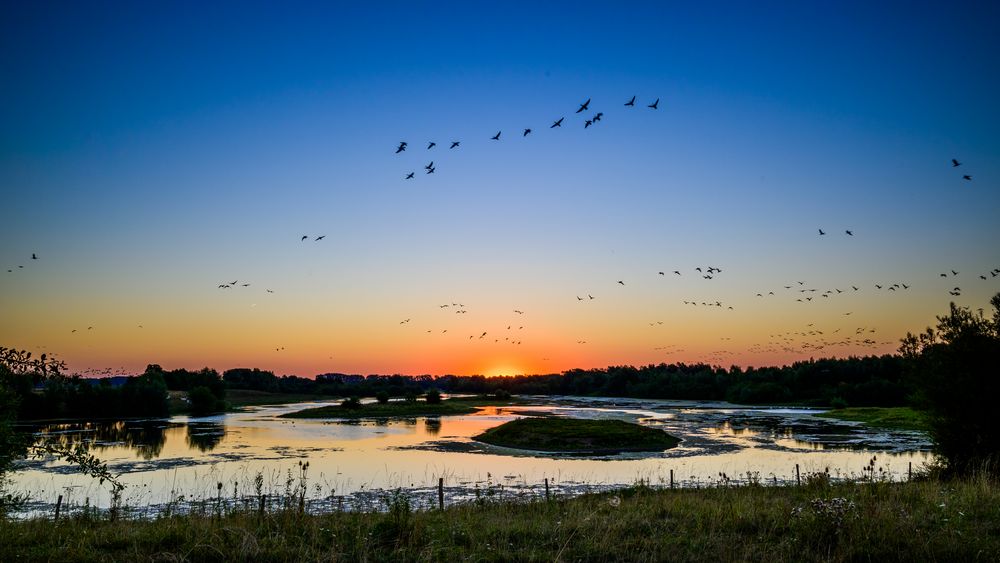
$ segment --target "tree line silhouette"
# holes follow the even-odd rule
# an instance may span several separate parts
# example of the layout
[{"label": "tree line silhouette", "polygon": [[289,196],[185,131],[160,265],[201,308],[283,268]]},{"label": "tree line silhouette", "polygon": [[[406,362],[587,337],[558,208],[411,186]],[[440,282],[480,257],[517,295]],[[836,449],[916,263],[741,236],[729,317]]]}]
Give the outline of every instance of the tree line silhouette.
[{"label": "tree line silhouette", "polygon": [[322,374],[313,379],[290,376],[278,377],[269,372],[256,369],[237,369],[226,371],[223,376],[227,387],[276,392],[312,393],[333,396],[374,396],[380,393],[396,396],[423,393],[432,388],[451,393],[491,394],[501,390],[516,394],[597,396],[688,400],[723,400],[746,404],[787,403],[817,406],[896,406],[905,404],[913,388],[904,376],[903,359],[899,354],[804,361],[787,366],[743,369],[735,365],[727,369],[706,364],[665,363],[640,366],[615,366],[599,369],[574,369],[558,374],[505,376],[410,376],[394,375]]},{"label": "tree line silhouette", "polygon": [[598,369],[574,369],[558,374],[504,376],[439,376],[369,375],[330,373],[308,378],[291,375],[280,376],[255,368],[234,368],[220,374],[214,369],[189,370],[183,369],[165,370],[157,364],[150,364],[142,375],[125,378],[123,384],[114,386],[111,377],[98,380],[50,374],[42,379],[38,374],[5,375],[5,384],[17,397],[19,419],[101,418],[169,415],[168,391],[186,391],[191,414],[202,415],[225,410],[226,389],[242,389],[276,393],[314,394],[318,397],[371,397],[379,395],[410,398],[433,389],[449,393],[493,394],[499,391],[525,395],[571,395],[688,400],[716,400],[747,404],[779,403],[812,406],[897,406],[906,404],[914,390],[912,382],[906,378],[903,355],[887,355],[802,361],[781,367],[724,368],[707,364],[665,363],[636,366],[621,365]]}]

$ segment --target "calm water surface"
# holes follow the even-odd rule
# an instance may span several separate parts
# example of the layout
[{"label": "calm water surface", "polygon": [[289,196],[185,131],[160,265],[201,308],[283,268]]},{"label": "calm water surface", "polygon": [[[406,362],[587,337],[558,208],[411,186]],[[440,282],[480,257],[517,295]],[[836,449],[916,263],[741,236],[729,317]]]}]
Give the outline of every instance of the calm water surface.
[{"label": "calm water surface", "polygon": [[[654,485],[668,485],[672,469],[677,486],[709,486],[724,480],[745,481],[750,477],[767,483],[794,481],[796,463],[803,474],[828,470],[833,477],[860,477],[875,457],[875,472],[887,478],[905,479],[911,461],[914,469],[931,460],[929,440],[920,433],[869,429],[857,424],[814,418],[817,410],[737,406],[726,403],[565,397],[539,398],[537,406],[485,408],[473,415],[384,421],[292,420],[277,417],[294,410],[336,403],[329,401],[253,408],[246,412],[203,418],[184,417],[111,423],[49,425],[38,431],[72,443],[85,441],[126,483],[125,504],[155,513],[171,501],[215,500],[221,482],[223,498],[248,498],[256,495],[255,476],[262,474],[264,492],[276,496],[305,482],[310,509],[378,507],[381,490],[408,488],[418,504],[436,502],[437,479],[443,476],[449,502],[465,500],[487,493],[507,495],[543,494],[545,478],[557,494],[573,494],[648,481]],[[519,416],[539,414],[621,419],[663,429],[683,440],[679,447],[664,452],[596,457],[548,455],[485,445],[471,438],[483,431]],[[15,476],[15,488],[33,496],[29,511],[46,511],[61,493],[68,505],[106,507],[111,501],[105,488],[59,461],[39,460],[27,462]]]}]

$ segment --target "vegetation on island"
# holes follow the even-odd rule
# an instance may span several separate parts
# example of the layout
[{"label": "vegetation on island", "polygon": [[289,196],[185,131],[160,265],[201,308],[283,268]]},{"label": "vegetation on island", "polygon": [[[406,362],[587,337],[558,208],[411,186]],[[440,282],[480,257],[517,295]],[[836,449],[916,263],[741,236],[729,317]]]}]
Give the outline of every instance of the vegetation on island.
[{"label": "vegetation on island", "polygon": [[643,451],[661,451],[675,446],[681,441],[661,430],[619,420],[599,419],[583,419],[556,417],[527,417],[509,421],[475,436],[476,440],[499,446],[536,451],[588,454],[607,454]]},{"label": "vegetation on island", "polygon": [[491,396],[465,397],[442,399],[439,392],[432,390],[427,393],[422,401],[411,395],[402,401],[390,401],[387,395],[379,395],[378,402],[365,404],[356,397],[347,398],[340,404],[306,409],[281,415],[286,418],[314,418],[355,419],[406,418],[426,416],[443,416],[472,414],[484,406],[514,405],[519,401],[505,394]]},{"label": "vegetation on island", "polygon": [[922,412],[909,407],[850,407],[827,411],[813,416],[848,421],[860,422],[875,427],[897,430],[928,431],[929,427],[925,416]]}]

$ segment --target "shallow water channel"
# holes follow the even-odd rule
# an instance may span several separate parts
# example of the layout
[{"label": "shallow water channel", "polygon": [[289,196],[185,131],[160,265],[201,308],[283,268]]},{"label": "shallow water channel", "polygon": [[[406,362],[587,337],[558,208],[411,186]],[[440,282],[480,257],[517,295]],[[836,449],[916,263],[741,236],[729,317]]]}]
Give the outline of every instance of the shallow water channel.
[{"label": "shallow water channel", "polygon": [[[438,480],[443,477],[446,502],[544,495],[547,479],[551,494],[566,495],[631,485],[641,481],[657,486],[679,487],[709,486],[758,480],[764,484],[796,482],[796,464],[802,476],[827,470],[833,479],[870,477],[899,480],[932,459],[928,438],[921,433],[872,429],[859,424],[815,418],[816,409],[750,407],[714,402],[565,397],[539,397],[529,406],[483,408],[471,415],[376,421],[285,419],[277,417],[287,412],[335,403],[328,401],[251,408],[245,412],[202,418],[179,417],[114,422],[53,424],[38,428],[38,433],[73,443],[84,441],[127,484],[122,501],[129,509],[148,514],[224,504],[257,502],[263,492],[270,506],[303,492],[307,508],[316,511],[384,508],[385,491],[403,488],[417,506],[436,505]],[[489,428],[525,414],[620,419],[660,428],[683,440],[678,447],[663,452],[592,456],[555,455],[502,448],[477,442],[471,438]],[[43,459],[24,462],[14,477],[14,489],[31,495],[25,515],[49,512],[61,494],[64,510],[78,510],[85,506],[107,508],[111,502],[107,488],[61,462]]]}]

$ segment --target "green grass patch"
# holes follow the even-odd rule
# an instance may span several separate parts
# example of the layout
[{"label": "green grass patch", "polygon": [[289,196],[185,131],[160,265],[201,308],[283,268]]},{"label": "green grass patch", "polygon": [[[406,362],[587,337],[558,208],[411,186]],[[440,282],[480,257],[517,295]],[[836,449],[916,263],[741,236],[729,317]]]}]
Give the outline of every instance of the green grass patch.
[{"label": "green grass patch", "polygon": [[528,450],[573,453],[596,453],[600,454],[639,451],[659,451],[676,446],[680,440],[660,430],[619,420],[599,420],[553,417],[529,417],[513,420],[491,429],[475,437],[476,440],[495,445]]},{"label": "green grass patch", "polygon": [[226,394],[226,400],[231,407],[237,408],[242,407],[293,403],[302,402],[330,400],[330,397],[322,395],[299,393],[273,393],[261,391],[238,389],[227,389]]},{"label": "green grass patch", "polygon": [[872,426],[891,429],[923,431],[929,431],[926,419],[921,412],[908,407],[855,407],[851,408],[837,409],[814,415],[820,417],[840,420],[861,422]]},{"label": "green grass patch", "polygon": [[659,491],[640,486],[616,492],[568,499],[474,503],[430,511],[412,511],[404,500],[387,498],[388,512],[338,512],[322,515],[303,514],[294,508],[258,514],[255,510],[208,511],[148,520],[84,517],[0,522],[0,561],[92,561],[104,563],[142,561],[616,561],[759,561],[778,562],[903,561],[1000,561],[1000,488],[994,479],[972,478],[946,482],[868,483],[794,487],[749,486]]},{"label": "green grass patch", "polygon": [[516,398],[502,400],[478,397],[452,398],[434,404],[423,401],[392,401],[384,404],[380,403],[364,404],[356,408],[349,408],[339,405],[333,405],[306,409],[282,415],[282,417],[311,419],[316,418],[358,419],[369,418],[409,418],[423,416],[442,416],[471,414],[486,406],[510,406],[523,403]]}]

